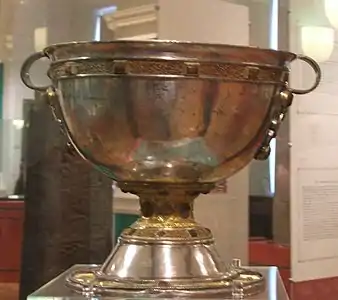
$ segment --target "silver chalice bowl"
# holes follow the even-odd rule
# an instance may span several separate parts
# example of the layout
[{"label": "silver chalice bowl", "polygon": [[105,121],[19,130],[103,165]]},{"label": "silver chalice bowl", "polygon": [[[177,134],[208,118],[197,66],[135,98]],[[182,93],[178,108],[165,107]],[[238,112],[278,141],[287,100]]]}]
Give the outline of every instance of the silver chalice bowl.
[{"label": "silver chalice bowl", "polygon": [[[309,93],[318,86],[321,76],[320,68],[315,61],[308,57],[286,52],[247,47],[156,40],[150,41],[75,42],[50,46],[28,58],[22,66],[21,75],[24,84],[31,89],[48,93],[53,110],[73,146],[81,156],[99,170],[117,182],[122,190],[139,196],[141,216],[134,224],[124,230],[117,245],[101,267],[74,272],[67,280],[67,285],[80,292],[101,295],[143,295],[199,297],[224,297],[237,293],[248,296],[258,293],[264,289],[264,278],[258,273],[242,267],[236,260],[232,266],[226,266],[216,253],[213,236],[210,230],[195,222],[193,215],[193,201],[199,194],[211,192],[216,182],[233,174],[245,166],[253,159],[266,159],[270,153],[269,142],[274,138],[295,94]],[[316,73],[316,81],[309,90],[293,90],[288,83],[290,63],[297,59],[302,60],[310,65]],[[46,57],[50,60],[49,76],[52,83],[46,87],[35,87],[30,78],[30,67],[37,60]]]}]

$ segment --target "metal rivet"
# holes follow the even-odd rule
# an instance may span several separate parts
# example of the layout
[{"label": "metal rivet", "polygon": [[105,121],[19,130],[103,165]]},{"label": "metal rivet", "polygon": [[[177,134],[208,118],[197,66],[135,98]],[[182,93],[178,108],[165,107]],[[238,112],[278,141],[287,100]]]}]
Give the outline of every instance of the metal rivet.
[{"label": "metal rivet", "polygon": [[186,68],[185,73],[186,76],[199,76],[199,70],[200,64],[198,63],[190,62],[186,62],[185,65]]},{"label": "metal rivet", "polygon": [[267,136],[268,134],[268,138],[269,137],[272,139],[276,137],[276,131],[270,128],[268,131]]},{"label": "metal rivet", "polygon": [[249,66],[244,69],[244,77],[248,80],[257,80],[260,72],[260,69],[257,67],[253,67]]},{"label": "metal rivet", "polygon": [[71,75],[77,75],[78,71],[78,67],[77,66],[73,64],[68,64],[70,65],[66,66],[65,71],[66,74]]},{"label": "metal rivet", "polygon": [[280,97],[279,95],[281,102],[282,106],[284,107],[288,107],[292,105],[293,99],[294,97],[291,91],[285,90],[284,90],[280,92]]},{"label": "metal rivet", "polygon": [[270,146],[264,146],[260,148],[256,154],[255,157],[256,160],[266,160],[269,156],[271,152],[271,150]]},{"label": "metal rivet", "polygon": [[114,73],[117,74],[127,74],[127,61],[125,60],[118,60],[120,61],[115,61],[114,64]]}]

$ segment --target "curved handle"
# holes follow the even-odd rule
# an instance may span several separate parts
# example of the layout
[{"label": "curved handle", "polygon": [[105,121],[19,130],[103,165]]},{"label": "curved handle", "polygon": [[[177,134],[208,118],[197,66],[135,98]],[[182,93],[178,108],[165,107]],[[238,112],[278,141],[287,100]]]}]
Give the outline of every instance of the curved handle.
[{"label": "curved handle", "polygon": [[303,95],[311,92],[317,88],[320,82],[322,77],[322,73],[320,67],[317,62],[313,59],[307,56],[303,55],[298,55],[296,59],[298,59],[305,62],[310,65],[313,70],[314,70],[316,77],[314,84],[308,89],[300,90],[302,89],[294,89],[289,87],[288,90],[294,94]]},{"label": "curved handle", "polygon": [[31,80],[30,71],[32,65],[39,59],[47,57],[45,53],[42,51],[40,51],[33,54],[26,59],[23,64],[21,68],[20,74],[22,82],[29,88],[40,92],[46,92],[50,86],[46,86],[40,87],[34,85]]}]

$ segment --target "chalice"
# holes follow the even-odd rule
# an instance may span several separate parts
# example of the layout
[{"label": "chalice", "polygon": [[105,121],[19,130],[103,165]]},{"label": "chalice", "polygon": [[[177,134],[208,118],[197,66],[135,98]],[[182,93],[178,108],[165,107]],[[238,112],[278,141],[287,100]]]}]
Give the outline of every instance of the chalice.
[{"label": "chalice", "polygon": [[[28,57],[22,66],[21,77],[25,85],[34,90],[48,93],[50,106],[72,145],[80,155],[97,169],[116,181],[122,190],[139,196],[141,217],[121,234],[116,247],[102,265],[73,272],[66,280],[66,285],[79,292],[100,295],[141,295],[200,297],[226,297],[237,293],[245,297],[261,292],[264,288],[264,278],[260,273],[241,266],[238,260],[227,266],[219,257],[211,231],[196,222],[193,213],[193,202],[198,195],[209,193],[218,181],[232,175],[248,164],[253,159],[266,159],[270,152],[270,141],[275,137],[295,94],[305,94],[314,90],[320,82],[321,72],[317,63],[309,57],[288,52],[239,46],[155,40],[141,41],[127,41],[117,40],[109,42],[76,42],[52,45]],[[302,60],[311,66],[316,76],[314,84],[307,90],[292,89],[289,84],[290,63],[297,59]],[[49,58],[50,66],[47,74],[51,80],[51,85],[42,87],[34,85],[30,76],[30,69],[33,63],[42,58]]]}]

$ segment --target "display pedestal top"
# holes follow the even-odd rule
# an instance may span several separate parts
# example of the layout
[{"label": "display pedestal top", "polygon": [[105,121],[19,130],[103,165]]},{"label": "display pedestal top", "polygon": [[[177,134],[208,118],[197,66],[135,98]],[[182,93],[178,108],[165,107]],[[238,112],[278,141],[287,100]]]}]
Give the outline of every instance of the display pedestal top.
[{"label": "display pedestal top", "polygon": [[[121,297],[90,297],[78,294],[69,289],[65,284],[65,278],[72,272],[85,266],[81,265],[75,265],[51,281],[29,296],[28,296],[27,300],[99,300],[97,299],[103,300],[124,299]],[[266,280],[266,288],[264,292],[249,299],[253,300],[289,300],[288,296],[285,289],[279,274],[277,267],[254,267],[253,269],[263,274]],[[144,294],[138,295],[136,292],[132,299],[145,299],[147,298]],[[151,296],[152,299],[157,297]]]}]

